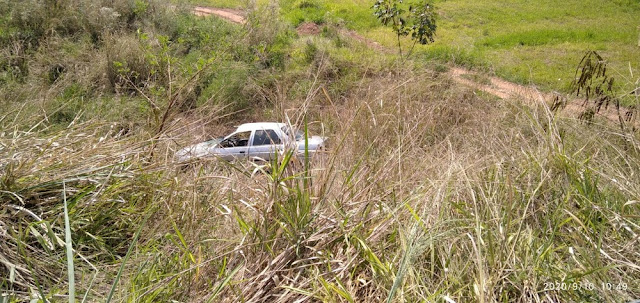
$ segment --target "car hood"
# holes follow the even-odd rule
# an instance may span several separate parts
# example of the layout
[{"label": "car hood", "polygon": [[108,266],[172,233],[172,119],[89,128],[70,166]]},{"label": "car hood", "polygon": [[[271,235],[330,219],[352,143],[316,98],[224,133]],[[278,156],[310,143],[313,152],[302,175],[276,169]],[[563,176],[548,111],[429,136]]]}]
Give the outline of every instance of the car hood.
[{"label": "car hood", "polygon": [[208,155],[210,149],[216,147],[222,140],[222,138],[217,138],[212,140],[211,140],[186,147],[180,150],[175,153],[176,160],[181,161],[185,161],[194,158],[202,157]]},{"label": "car hood", "polygon": [[[316,136],[310,136],[312,137],[308,137],[308,142],[309,148],[310,150],[314,150],[316,149],[324,146],[324,143],[327,138],[326,137]],[[299,149],[304,149],[305,140],[303,137],[302,139],[297,141],[297,142]]]}]

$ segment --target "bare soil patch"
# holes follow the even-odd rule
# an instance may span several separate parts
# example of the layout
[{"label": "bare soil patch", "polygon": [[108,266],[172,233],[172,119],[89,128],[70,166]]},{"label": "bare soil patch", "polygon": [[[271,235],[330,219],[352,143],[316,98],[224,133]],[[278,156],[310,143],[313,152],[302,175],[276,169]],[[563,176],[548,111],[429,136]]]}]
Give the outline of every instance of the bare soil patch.
[{"label": "bare soil patch", "polygon": [[320,27],[316,24],[312,22],[304,22],[297,27],[296,30],[299,35],[316,35],[320,33],[321,32]]},{"label": "bare soil patch", "polygon": [[227,9],[213,8],[207,7],[197,6],[193,9],[193,13],[198,16],[206,17],[212,15],[214,15],[238,24],[246,24],[246,18],[244,12],[239,10]]}]

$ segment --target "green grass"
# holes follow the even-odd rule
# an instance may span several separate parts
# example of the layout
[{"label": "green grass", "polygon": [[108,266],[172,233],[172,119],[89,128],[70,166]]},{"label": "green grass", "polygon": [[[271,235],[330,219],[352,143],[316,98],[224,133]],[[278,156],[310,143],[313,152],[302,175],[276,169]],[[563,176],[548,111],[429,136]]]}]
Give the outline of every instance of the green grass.
[{"label": "green grass", "polygon": [[[416,56],[428,59],[437,59],[492,72],[509,80],[525,84],[534,84],[546,90],[567,91],[574,75],[575,67],[586,50],[597,50],[610,62],[610,66],[620,73],[618,87],[621,91],[628,90],[631,85],[624,77],[629,77],[629,66],[636,74],[640,67],[640,62],[637,56],[640,31],[637,17],[640,12],[640,3],[631,0],[623,1],[580,0],[510,1],[434,0],[439,15],[436,41],[433,45],[418,47]],[[372,14],[370,1],[300,0],[280,1],[281,13],[287,21],[295,26],[303,22],[315,22],[321,24],[329,22],[341,24],[391,48],[396,48],[396,41],[390,29],[381,28]],[[209,5],[228,7],[241,7],[241,1],[208,1]]]},{"label": "green grass", "polygon": [[[284,18],[294,26],[304,22],[313,22],[318,24],[331,23],[335,23],[343,25],[351,29],[366,29],[378,26],[377,21],[369,8],[373,5],[367,0],[335,1],[333,0],[284,0],[279,2],[280,12]],[[189,0],[190,4],[201,5],[215,7],[241,9],[246,9],[247,2],[242,0]],[[256,1],[257,5],[262,6],[269,5],[269,1],[265,0]]]},{"label": "green grass", "polygon": [[433,48],[447,48],[451,50],[461,49],[468,54],[472,54],[472,65],[479,66],[494,71],[500,76],[522,83],[535,83],[547,89],[559,89],[566,90],[572,79],[575,67],[586,50],[591,49],[600,51],[615,69],[628,75],[628,64],[637,71],[640,67],[637,56],[639,31],[637,17],[640,12],[640,4],[636,1],[535,1],[475,1],[456,0],[452,1],[436,1],[435,5],[440,13],[438,36],[433,46],[424,47],[423,51],[429,56]]},{"label": "green grass", "polygon": [[348,28],[353,29],[365,29],[377,26],[377,21],[370,11],[371,2],[364,0],[342,1],[320,0],[287,0],[281,2],[283,16],[295,26],[303,22],[313,22],[321,24],[328,22],[342,24]]},{"label": "green grass", "polygon": [[[639,33],[637,16],[640,12],[640,6],[637,2],[581,1],[476,1],[455,0],[451,1],[434,1],[439,14],[436,42],[432,45],[420,47],[417,56],[449,61],[470,67],[490,71],[509,80],[526,84],[533,83],[545,89],[567,91],[577,64],[586,50],[597,50],[609,61],[611,66],[624,76],[629,77],[629,66],[635,71],[640,69],[640,62],[637,57]],[[370,36],[392,48],[395,43],[388,33],[375,29]],[[619,76],[619,88],[629,89],[629,83]]]}]

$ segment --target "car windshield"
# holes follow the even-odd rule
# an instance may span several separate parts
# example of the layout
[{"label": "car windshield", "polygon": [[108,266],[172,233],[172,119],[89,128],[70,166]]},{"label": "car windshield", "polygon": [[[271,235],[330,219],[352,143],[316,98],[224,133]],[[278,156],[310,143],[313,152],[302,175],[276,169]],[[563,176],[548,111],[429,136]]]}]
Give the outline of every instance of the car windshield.
[{"label": "car windshield", "polygon": [[204,142],[207,144],[212,145],[217,144],[222,141],[223,138],[217,138]]},{"label": "car windshield", "polygon": [[[293,136],[297,142],[298,141],[303,140],[304,136],[304,134],[302,131],[298,130],[297,130]],[[292,137],[292,134],[290,129],[288,126],[284,126],[283,125],[282,130],[288,137]]]}]

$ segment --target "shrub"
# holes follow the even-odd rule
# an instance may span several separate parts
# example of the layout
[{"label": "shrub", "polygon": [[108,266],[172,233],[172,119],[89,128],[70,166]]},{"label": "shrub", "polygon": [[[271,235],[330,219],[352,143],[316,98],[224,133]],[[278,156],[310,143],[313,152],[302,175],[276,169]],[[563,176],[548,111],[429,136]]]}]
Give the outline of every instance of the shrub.
[{"label": "shrub", "polygon": [[148,85],[148,82],[155,71],[147,59],[147,46],[137,37],[129,35],[127,36],[113,36],[107,39],[106,47],[107,59],[107,78],[115,91],[123,91],[133,92]]},{"label": "shrub", "polygon": [[0,72],[2,72],[6,75],[2,78],[6,80],[10,79],[15,79],[19,81],[23,81],[27,77],[29,73],[28,61],[28,57],[23,43],[20,43],[19,41],[15,41],[9,46],[1,50],[2,58],[0,58]]},{"label": "shrub", "polygon": [[286,57],[287,47],[290,43],[294,33],[280,20],[279,12],[279,8],[276,3],[272,3],[267,6],[255,6],[250,9],[247,20],[246,29],[248,34],[246,40],[257,62],[263,68],[283,68],[285,63]]}]

